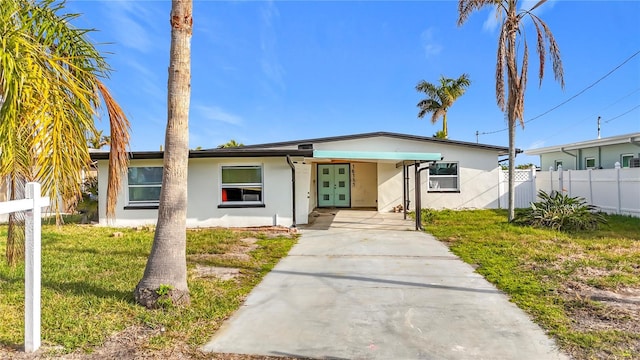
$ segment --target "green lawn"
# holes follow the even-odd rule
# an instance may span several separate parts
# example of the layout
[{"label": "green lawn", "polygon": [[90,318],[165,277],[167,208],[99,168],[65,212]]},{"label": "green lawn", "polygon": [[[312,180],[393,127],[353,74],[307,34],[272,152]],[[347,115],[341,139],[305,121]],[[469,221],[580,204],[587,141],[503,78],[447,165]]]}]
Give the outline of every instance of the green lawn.
[{"label": "green lawn", "polygon": [[533,319],[555,337],[561,348],[578,359],[604,358],[640,358],[640,246],[640,219],[621,216],[607,216],[608,223],[596,231],[565,233],[510,224],[506,221],[506,212],[498,210],[445,211],[427,211],[425,229],[450,247],[452,251],[466,262],[474,265],[480,274],[510,296],[512,301],[531,315]]},{"label": "green lawn", "polygon": [[[42,336],[44,346],[63,346],[62,352],[79,350],[91,352],[111,335],[133,326],[148,329],[153,334],[143,346],[150,348],[160,348],[179,345],[193,349],[204,343],[225,318],[238,308],[248,293],[294,244],[297,238],[284,234],[242,232],[219,229],[189,231],[187,248],[190,286],[192,303],[190,307],[148,310],[134,304],[132,290],[141,278],[153,238],[151,230],[117,229],[69,224],[61,227],[44,226],[42,240]],[[20,347],[24,340],[24,267],[8,268],[3,258],[0,265],[0,357],[10,349]],[[213,266],[240,269],[240,277],[224,281],[202,274]],[[6,226],[0,226],[0,254],[5,254]],[[113,237],[114,232],[121,232],[123,236]]]}]

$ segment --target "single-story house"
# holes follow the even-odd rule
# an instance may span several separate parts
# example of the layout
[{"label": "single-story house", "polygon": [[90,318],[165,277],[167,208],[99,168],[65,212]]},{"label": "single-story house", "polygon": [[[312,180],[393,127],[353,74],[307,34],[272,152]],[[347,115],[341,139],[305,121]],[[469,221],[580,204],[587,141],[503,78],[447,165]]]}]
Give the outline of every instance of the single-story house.
[{"label": "single-story house", "polygon": [[[413,209],[418,199],[422,208],[499,208],[499,182],[502,175],[498,160],[509,152],[506,147],[386,132],[368,133],[263,144],[223,149],[193,150],[189,152],[187,225],[192,227],[228,226],[235,227],[277,225],[288,226],[307,223],[310,213],[316,208],[365,208],[388,213],[399,206]],[[106,190],[109,153],[91,153],[92,158],[97,161],[99,192],[99,220],[101,225],[130,226],[155,224],[162,177],[163,151],[137,151],[131,153],[128,174],[117,202],[115,218],[108,221],[106,214]],[[421,181],[417,197],[415,191],[416,174]]]},{"label": "single-story house", "polygon": [[615,163],[618,162],[622,168],[631,167],[640,167],[640,133],[632,133],[621,135],[586,141],[571,143],[527,150],[525,152],[526,155],[540,155],[541,170],[545,171],[551,168],[557,170],[558,166],[562,166],[563,170],[582,170],[603,168],[606,169],[615,167]]}]

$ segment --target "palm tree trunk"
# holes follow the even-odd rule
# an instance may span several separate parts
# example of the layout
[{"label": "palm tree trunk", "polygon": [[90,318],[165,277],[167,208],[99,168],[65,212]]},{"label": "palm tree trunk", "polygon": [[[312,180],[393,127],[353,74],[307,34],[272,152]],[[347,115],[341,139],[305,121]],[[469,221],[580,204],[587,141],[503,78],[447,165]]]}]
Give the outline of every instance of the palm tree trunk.
[{"label": "palm tree trunk", "polygon": [[168,89],[168,114],[165,145],[163,180],[158,213],[158,220],[152,248],[143,277],[137,286],[134,293],[137,302],[149,308],[156,308],[161,286],[168,286],[170,290],[167,295],[174,305],[188,305],[190,300],[187,282],[186,255],[187,170],[188,164],[188,120],[190,100],[190,42],[192,31],[192,0],[173,0],[170,21],[172,27]]},{"label": "palm tree trunk", "polygon": [[444,138],[447,139],[448,139],[448,131],[447,116],[446,111],[443,115],[443,130]]}]

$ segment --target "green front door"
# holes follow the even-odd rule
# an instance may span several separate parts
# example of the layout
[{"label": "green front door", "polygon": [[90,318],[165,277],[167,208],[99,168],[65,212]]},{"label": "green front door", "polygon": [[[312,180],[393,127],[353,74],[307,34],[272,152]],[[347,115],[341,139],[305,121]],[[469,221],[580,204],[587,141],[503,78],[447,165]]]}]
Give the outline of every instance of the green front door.
[{"label": "green front door", "polygon": [[349,164],[318,164],[318,207],[350,207],[350,173]]}]

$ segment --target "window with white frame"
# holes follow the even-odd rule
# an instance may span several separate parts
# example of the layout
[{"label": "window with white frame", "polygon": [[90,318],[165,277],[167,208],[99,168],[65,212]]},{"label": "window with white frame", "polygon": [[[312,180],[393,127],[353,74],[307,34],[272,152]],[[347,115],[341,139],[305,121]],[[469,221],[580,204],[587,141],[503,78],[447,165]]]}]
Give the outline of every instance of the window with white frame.
[{"label": "window with white frame", "polygon": [[563,162],[560,160],[555,160],[554,163],[556,172],[560,167],[564,166],[563,165]]},{"label": "window with white frame", "polygon": [[133,206],[137,205],[141,206],[148,205],[157,205],[159,202],[160,193],[162,182],[162,167],[130,167],[128,170],[128,203]]},{"label": "window with white frame", "polygon": [[429,166],[428,179],[428,191],[433,192],[445,192],[450,191],[454,192],[460,190],[459,177],[459,170],[457,162],[438,162]]},{"label": "window with white frame", "polygon": [[221,166],[221,205],[240,205],[263,204],[263,175],[262,166],[258,165],[244,165],[240,166]]},{"label": "window with white frame", "polygon": [[624,168],[629,168],[631,165],[631,159],[635,158],[634,157],[634,154],[625,154],[621,155],[621,167]]},{"label": "window with white frame", "polygon": [[596,163],[595,158],[591,157],[587,157],[586,159],[585,157],[585,168],[588,169],[593,169],[596,167]]}]

